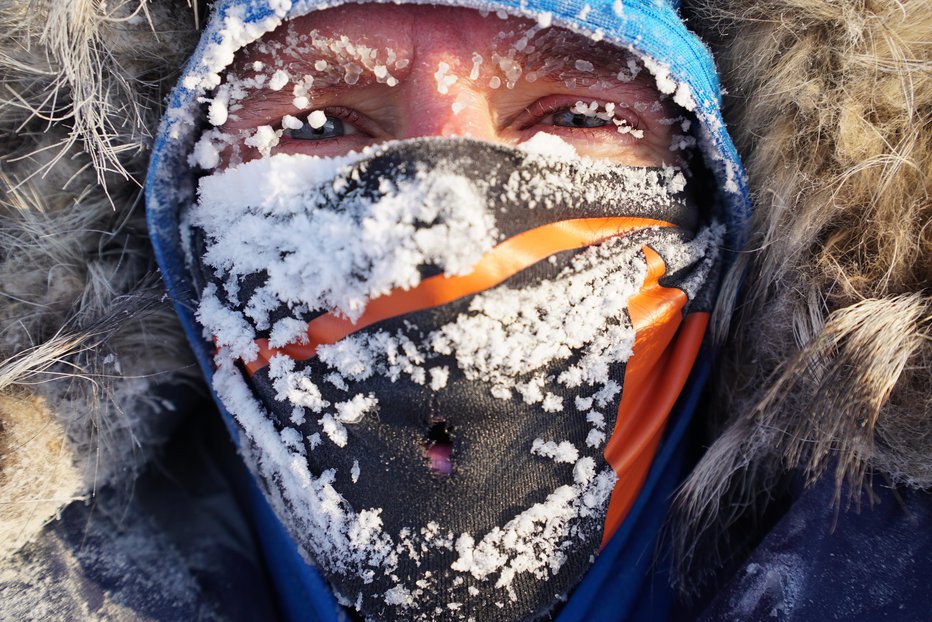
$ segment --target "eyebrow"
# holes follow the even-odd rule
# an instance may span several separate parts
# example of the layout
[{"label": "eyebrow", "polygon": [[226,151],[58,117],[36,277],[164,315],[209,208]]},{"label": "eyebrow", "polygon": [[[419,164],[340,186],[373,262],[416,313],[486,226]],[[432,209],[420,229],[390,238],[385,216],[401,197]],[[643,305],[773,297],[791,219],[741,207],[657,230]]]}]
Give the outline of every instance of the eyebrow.
[{"label": "eyebrow", "polygon": [[[325,60],[331,63],[335,61],[335,57],[315,56],[314,61],[298,59],[284,63],[281,68],[291,76],[302,76],[313,75],[314,82],[307,92],[308,99],[312,102],[325,96],[336,96],[344,92],[378,85],[377,79],[368,70],[361,73],[354,84],[347,84],[341,76],[332,76],[322,75],[314,69],[313,62]],[[250,89],[246,97],[240,99],[235,107],[231,107],[231,112],[235,114],[241,122],[262,121],[274,116],[280,116],[283,109],[290,108],[295,96],[293,90],[294,82],[290,81],[281,90],[274,90],[266,86]],[[400,84],[403,78],[398,78]]]},{"label": "eyebrow", "polygon": [[[371,70],[363,66],[360,58],[310,44],[303,41],[284,48],[276,43],[255,49],[261,57],[250,54],[233,65],[230,74],[244,79],[254,73],[283,70],[292,78],[312,76],[313,82],[307,91],[310,101],[320,97],[338,95],[343,92],[379,85],[380,81]],[[293,91],[295,82],[290,79],[288,83],[278,91],[265,86],[249,89],[247,96],[239,101],[233,112],[243,121],[256,121],[279,115],[284,107],[288,107],[295,97]],[[386,64],[387,72],[400,84],[409,73],[411,64],[409,59],[403,68]],[[346,82],[346,72],[338,69],[346,67],[351,63],[360,68],[356,81],[351,84]],[[257,72],[251,68],[255,60],[264,63],[263,69]],[[408,57],[395,55],[394,65]],[[320,69],[316,66],[321,62],[325,62],[328,68]],[[358,49],[357,45],[347,42],[351,48]],[[389,50],[394,55],[392,48],[381,48]],[[316,35],[316,30],[309,35]]]},{"label": "eyebrow", "polygon": [[[538,80],[549,83],[575,83],[582,88],[603,81],[617,81],[619,68],[627,68],[628,62],[636,57],[628,51],[603,42],[595,42],[581,35],[559,28],[549,28],[532,36],[523,50],[515,50],[513,41],[505,44],[509,53],[497,55],[503,60],[507,58],[522,70],[518,80],[525,79],[531,74]],[[382,85],[371,71],[354,62],[363,69],[355,83],[347,84],[339,72],[322,73],[314,65],[324,60],[330,67],[344,67],[347,60],[345,56],[318,48],[310,58],[288,50],[285,62],[278,68],[283,69],[291,76],[312,75],[314,80],[308,91],[309,99],[337,96],[347,91]],[[251,90],[233,111],[241,122],[249,123],[279,115],[294,99],[290,81],[283,89],[276,91],[265,86]],[[409,73],[413,63],[409,62],[404,68],[389,71],[402,84]],[[251,61],[247,59],[233,68],[234,75],[249,74]],[[491,56],[499,51],[494,49],[483,58],[483,65],[491,65]],[[475,83],[468,75],[458,75],[459,79]]]},{"label": "eyebrow", "polygon": [[[531,52],[524,51],[520,53],[522,67],[526,75],[529,67],[536,63],[541,63],[541,58],[548,59],[560,58],[564,64],[555,66],[561,70],[555,79],[552,72],[537,77],[553,81],[572,79],[594,80],[617,79],[619,68],[627,69],[628,62],[636,57],[628,51],[607,43],[594,41],[581,35],[562,29],[549,29],[531,39],[527,47],[534,47]],[[547,67],[546,59],[542,64]],[[532,68],[531,72],[540,73]]]}]

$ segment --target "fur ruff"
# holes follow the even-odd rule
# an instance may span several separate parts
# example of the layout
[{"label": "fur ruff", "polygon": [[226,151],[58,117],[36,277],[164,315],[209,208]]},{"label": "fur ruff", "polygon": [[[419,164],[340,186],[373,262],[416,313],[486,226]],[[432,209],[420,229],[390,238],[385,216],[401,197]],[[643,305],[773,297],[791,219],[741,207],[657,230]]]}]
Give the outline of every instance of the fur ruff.
[{"label": "fur ruff", "polygon": [[748,170],[755,203],[752,238],[727,280],[723,300],[738,300],[733,318],[719,318],[719,333],[724,335],[716,385],[717,438],[680,491],[674,524],[683,587],[696,588],[703,574],[745,552],[728,528],[737,522],[758,519],[788,473],[801,474],[810,484],[831,468],[838,494],[846,484],[853,500],[872,478],[923,489],[932,487],[932,398],[928,389],[932,361],[932,205],[929,197],[932,168],[932,14],[923,0],[699,0],[690,4],[691,24],[703,24],[728,92],[726,118]]},{"label": "fur ruff", "polygon": [[192,382],[195,373],[184,338],[160,282],[146,236],[141,189],[151,136],[159,121],[162,101],[197,39],[191,9],[182,3],[115,2],[108,5],[90,0],[5,2],[0,10],[0,123],[2,142],[0,169],[0,501],[0,557],[17,550],[69,501],[91,495],[99,486],[111,484],[129,491],[135,473],[170,432],[175,420],[158,386]]},{"label": "fur ruff", "polygon": [[[756,205],[753,240],[727,281],[721,308],[738,308],[734,318],[719,317],[723,344],[718,388],[719,436],[679,496],[682,569],[694,579],[716,562],[718,537],[742,513],[756,511],[788,470],[800,469],[813,479],[834,464],[836,479],[859,483],[869,469],[909,486],[932,485],[929,372],[932,363],[929,198],[931,16],[922,0],[831,1],[827,0],[691,0],[686,7],[713,47],[729,92],[731,128],[750,172]],[[182,333],[156,279],[144,227],[139,185],[163,100],[196,40],[196,13],[182,0],[100,3],[93,0],[17,2],[0,7],[0,55],[2,151],[0,183],[0,361],[0,556],[20,547],[65,504],[108,482],[131,486],[134,473],[172,429],[155,385],[195,381]]]}]

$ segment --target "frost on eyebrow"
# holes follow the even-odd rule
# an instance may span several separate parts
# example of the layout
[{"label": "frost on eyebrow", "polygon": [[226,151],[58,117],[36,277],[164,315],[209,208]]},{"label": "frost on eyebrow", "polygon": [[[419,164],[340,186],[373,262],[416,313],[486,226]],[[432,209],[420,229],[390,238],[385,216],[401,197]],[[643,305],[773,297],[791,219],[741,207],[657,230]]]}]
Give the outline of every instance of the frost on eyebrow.
[{"label": "frost on eyebrow", "polygon": [[240,144],[255,148],[263,157],[267,156],[283,134],[283,129],[276,129],[269,124],[282,115],[283,109],[292,108],[282,121],[282,128],[299,129],[298,117],[310,110],[318,93],[374,83],[395,87],[410,61],[390,46],[371,46],[352,40],[345,35],[323,35],[316,29],[299,33],[291,22],[273,37],[261,39],[243,50],[232,67],[223,75],[222,82],[209,97],[200,97],[199,102],[207,106],[207,120],[213,128],[204,131],[188,159],[191,164],[207,170],[215,168],[221,163],[220,154],[229,148],[228,161],[233,165],[241,162]]},{"label": "frost on eyebrow", "polygon": [[[250,90],[268,89],[278,91],[290,85],[296,107],[304,108],[311,104],[309,92],[314,88],[338,89],[371,82],[396,86],[400,75],[410,64],[409,58],[402,58],[392,47],[374,47],[345,35],[324,35],[316,29],[299,33],[291,22],[284,26],[284,36],[260,40],[245,50],[228,76],[227,84],[233,87],[227,102],[227,113],[239,111],[242,100]],[[480,68],[492,74],[482,80],[492,88],[513,88],[522,77],[529,83],[542,79],[561,82],[569,88],[587,88],[605,89],[636,80],[644,64],[625,50],[563,29],[550,26],[549,20],[540,20],[500,32],[491,42],[491,53],[472,52],[469,80],[480,80]],[[439,92],[444,93],[457,77],[441,66],[436,75]]]},{"label": "frost on eyebrow", "polygon": [[374,47],[358,41],[354,41],[345,35],[326,35],[315,29],[305,32],[296,32],[293,23],[288,23],[284,42],[277,39],[259,42],[256,47],[257,53],[272,57],[272,63],[297,75],[312,75],[333,86],[342,82],[353,86],[363,74],[370,75],[377,82],[395,86],[399,82],[392,72],[404,70],[409,64],[408,58],[400,58],[398,53],[392,47]]},{"label": "frost on eyebrow", "polygon": [[300,111],[312,106],[314,90],[345,88],[372,83],[385,84],[392,88],[399,84],[399,76],[411,63],[391,47],[371,46],[351,39],[345,35],[326,35],[315,29],[307,32],[297,32],[293,23],[287,23],[283,36],[260,40],[248,47],[224,77],[224,82],[209,100],[212,113],[209,119],[214,126],[219,126],[243,111],[244,102],[249,100],[250,106],[265,99],[276,102],[290,96],[292,106]]},{"label": "frost on eyebrow", "polygon": [[623,84],[629,84],[635,81],[642,68],[641,61],[627,51],[605,43],[596,42],[566,31],[552,30],[546,32],[535,44],[533,53],[529,55],[528,65],[536,67],[535,72],[538,79],[544,78],[561,82],[569,88],[589,88],[595,90],[608,90]]},{"label": "frost on eyebrow", "polygon": [[[593,86],[608,88],[629,80],[625,79],[627,75],[636,76],[636,72],[630,70],[631,62],[637,66],[638,61],[627,51],[605,43],[596,42],[591,39],[560,28],[553,28],[538,22],[530,25],[524,30],[501,31],[492,43],[492,63],[501,73],[506,85],[514,84],[522,74],[529,83],[543,78],[563,82],[570,88]],[[629,68],[629,74],[620,73],[623,68]]]}]

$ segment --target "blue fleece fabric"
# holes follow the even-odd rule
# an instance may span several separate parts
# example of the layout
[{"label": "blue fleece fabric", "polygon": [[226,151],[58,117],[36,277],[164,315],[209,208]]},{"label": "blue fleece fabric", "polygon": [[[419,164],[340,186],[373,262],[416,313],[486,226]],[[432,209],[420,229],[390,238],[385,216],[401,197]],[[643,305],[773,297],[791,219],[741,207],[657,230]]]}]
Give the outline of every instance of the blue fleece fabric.
[{"label": "blue fleece fabric", "polygon": [[[799,480],[789,508],[758,546],[716,593],[701,615],[690,611],[682,620],[705,622],[729,622],[735,620],[764,620],[776,622],[871,621],[896,622],[926,622],[932,619],[932,607],[929,603],[929,579],[932,574],[932,496],[928,491],[893,487],[881,477],[875,477],[870,495],[862,491],[852,500],[847,486],[838,492],[831,469],[809,489]],[[839,510],[836,494],[843,500]]]},{"label": "blue fleece fabric", "polygon": [[[534,18],[549,12],[553,24],[617,44],[663,65],[676,83],[685,85],[696,104],[697,136],[704,145],[705,164],[715,177],[720,191],[716,200],[727,229],[726,252],[740,249],[749,215],[749,200],[743,170],[720,114],[720,90],[713,62],[707,48],[681,23],[673,3],[657,0],[637,0],[585,2],[581,0],[444,0],[430,3],[502,11]],[[230,35],[226,20],[230,16],[254,30],[254,39],[275,26],[278,20],[337,5],[343,2],[270,0],[218,0],[197,48],[173,93],[155,142],[146,183],[147,216],[151,240],[165,281],[185,331],[208,382],[212,376],[211,348],[194,320],[195,299],[184,262],[178,217],[180,207],[193,201],[194,181],[188,159],[199,125],[199,98],[211,84],[202,80],[231,59],[232,49],[218,56],[215,45]],[[589,620],[665,620],[671,598],[662,576],[650,568],[656,559],[658,534],[669,496],[682,476],[682,459],[685,433],[707,373],[707,356],[703,353],[672,415],[668,429],[639,498],[627,518],[557,618],[562,622]],[[284,614],[290,619],[331,621],[343,617],[340,609],[319,573],[301,559],[292,541],[253,481],[251,493],[252,511]],[[216,402],[235,441],[239,439],[231,418],[215,396]]]}]

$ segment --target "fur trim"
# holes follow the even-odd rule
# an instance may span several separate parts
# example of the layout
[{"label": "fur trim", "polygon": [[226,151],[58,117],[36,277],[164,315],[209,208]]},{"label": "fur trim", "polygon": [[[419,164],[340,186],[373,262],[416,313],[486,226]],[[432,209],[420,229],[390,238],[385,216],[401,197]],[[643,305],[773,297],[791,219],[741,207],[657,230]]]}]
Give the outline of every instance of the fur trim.
[{"label": "fur trim", "polygon": [[928,197],[932,175],[932,14],[923,0],[880,0],[849,2],[830,0],[700,0],[690,7],[693,25],[705,25],[730,96],[730,125],[748,170],[755,199],[753,238],[728,279],[723,298],[739,299],[732,325],[719,327],[725,335],[717,383],[718,411],[724,414],[724,429],[678,495],[677,540],[683,577],[735,553],[735,543],[724,534],[743,515],[759,516],[787,471],[798,470],[811,482],[831,466],[838,490],[847,480],[855,497],[869,472],[878,472],[897,483],[923,488],[932,487],[932,404],[928,384],[932,362],[932,298],[928,289],[932,272],[932,206]]},{"label": "fur trim", "polygon": [[5,2],[0,10],[0,75],[4,88],[0,97],[1,140],[0,184],[0,466],[0,556],[19,547],[68,501],[87,495],[103,484],[133,485],[131,475],[161,443],[174,424],[163,386],[190,381],[195,374],[181,330],[157,278],[146,235],[141,188],[150,137],[159,122],[162,101],[197,39],[189,7],[182,1],[151,6],[146,0],[112,3],[48,0],[37,2]]}]

